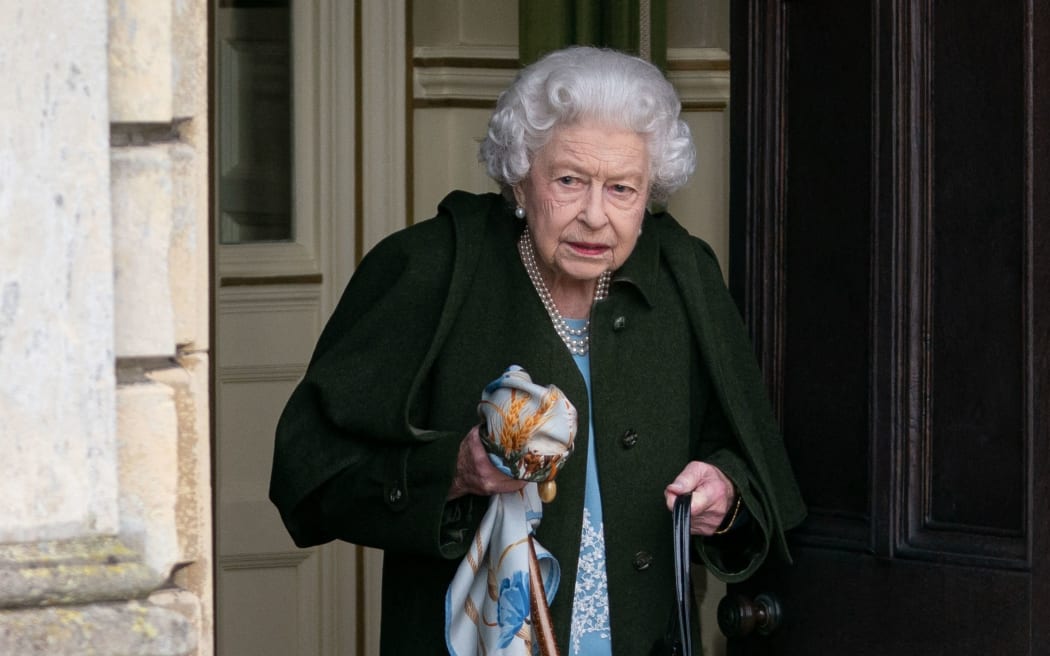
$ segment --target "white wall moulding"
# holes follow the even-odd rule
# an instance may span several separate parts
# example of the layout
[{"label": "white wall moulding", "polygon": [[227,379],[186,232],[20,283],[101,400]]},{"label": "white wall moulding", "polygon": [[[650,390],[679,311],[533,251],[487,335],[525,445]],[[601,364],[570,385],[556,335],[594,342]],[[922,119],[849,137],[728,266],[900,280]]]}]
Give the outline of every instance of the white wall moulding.
[{"label": "white wall moulding", "polygon": [[691,48],[687,49],[668,49],[668,77],[677,90],[682,101],[684,111],[721,111],[727,109],[730,93],[730,62],[728,52],[715,48]]},{"label": "white wall moulding", "polygon": [[241,554],[223,556],[219,562],[220,569],[224,571],[247,569],[292,568],[297,568],[310,557],[314,555],[314,550],[300,549],[293,551],[263,553]]},{"label": "white wall moulding", "polygon": [[273,275],[243,276],[225,276],[219,279],[218,283],[220,287],[250,287],[273,286],[302,285],[322,285],[325,279],[321,273],[311,274]]},{"label": "white wall moulding", "polygon": [[516,71],[505,68],[485,68],[477,67],[475,62],[462,62],[462,66],[452,61],[453,65],[427,66],[417,65],[414,72],[414,95],[413,104],[415,108],[450,106],[461,107],[479,106],[484,107],[494,107],[498,96],[512,81]]},{"label": "white wall moulding", "polygon": [[462,67],[473,62],[479,66],[486,66],[494,68],[505,68],[510,67],[518,69],[518,46],[474,45],[456,45],[454,46],[418,46],[413,49],[413,58],[416,65],[425,67],[449,65]]},{"label": "white wall moulding", "polygon": [[311,229],[298,224],[297,239],[291,242],[226,245],[218,246],[219,260],[219,272],[222,277],[240,280],[277,275],[306,275],[319,273],[320,265],[318,254],[318,246]]},{"label": "white wall moulding", "polygon": [[[315,158],[318,162],[314,177],[317,196],[316,207],[322,246],[320,257],[325,278],[323,308],[326,315],[336,303],[356,264],[355,245],[357,238],[359,179],[357,164],[359,141],[355,131],[360,109],[357,105],[356,71],[357,67],[356,35],[355,13],[358,3],[341,0],[322,0],[318,5],[318,25],[315,40],[300,45],[316,55],[317,129],[319,133]],[[293,3],[296,12],[307,3]]]},{"label": "white wall moulding", "polygon": [[417,108],[440,106],[458,106],[493,107],[498,96],[511,82],[519,69],[518,50],[516,46],[468,46],[449,47],[416,47],[413,54],[413,105]]},{"label": "white wall moulding", "polygon": [[366,28],[361,31],[361,61],[384,64],[362,67],[360,96],[362,168],[360,172],[363,216],[358,218],[361,225],[361,253],[367,252],[382,238],[409,224],[408,203],[405,191],[407,164],[406,126],[407,122],[406,76],[409,64],[406,60],[406,8],[404,2],[366,2],[361,4],[361,22]]},{"label": "white wall moulding", "polygon": [[298,382],[305,374],[306,366],[301,364],[290,365],[227,366],[223,367],[220,377],[220,381],[226,383],[245,383],[275,381]]},{"label": "white wall moulding", "polygon": [[[417,108],[438,107],[494,107],[497,97],[513,80],[519,67],[516,47],[490,47],[465,46],[461,47],[419,47],[414,50],[413,106]],[[727,108],[729,97],[729,56],[726,51],[716,48],[677,48],[668,50],[668,77],[678,91],[685,111],[719,111]]]}]

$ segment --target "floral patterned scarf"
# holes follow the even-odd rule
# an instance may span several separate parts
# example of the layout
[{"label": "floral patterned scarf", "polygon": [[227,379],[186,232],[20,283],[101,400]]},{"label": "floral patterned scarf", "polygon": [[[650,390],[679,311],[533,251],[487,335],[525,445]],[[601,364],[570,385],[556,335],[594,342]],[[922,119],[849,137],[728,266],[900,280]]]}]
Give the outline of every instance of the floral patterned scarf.
[{"label": "floral patterned scarf", "polygon": [[525,656],[532,654],[536,638],[530,611],[529,558],[530,540],[535,551],[546,598],[549,602],[557,591],[561,570],[555,558],[531,537],[542,518],[542,505],[536,481],[550,481],[571,453],[576,430],[576,410],[557,387],[536,385],[521,367],[512,366],[486,387],[479,408],[483,423],[482,439],[494,464],[508,475],[533,482],[520,491],[493,496],[470,548],[459,567],[446,595],[446,640],[449,653],[454,656],[496,655]]}]

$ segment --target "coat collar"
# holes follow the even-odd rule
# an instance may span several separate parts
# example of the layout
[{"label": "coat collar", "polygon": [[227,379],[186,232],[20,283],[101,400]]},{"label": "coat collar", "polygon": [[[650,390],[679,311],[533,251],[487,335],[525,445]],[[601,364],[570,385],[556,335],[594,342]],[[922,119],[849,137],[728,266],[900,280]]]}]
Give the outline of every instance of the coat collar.
[{"label": "coat collar", "polygon": [[[643,220],[643,229],[634,249],[625,262],[613,275],[612,283],[628,285],[636,288],[647,306],[651,308],[655,299],[660,262],[660,243],[658,226],[656,222],[660,220],[647,211]],[[516,243],[521,230],[521,221],[513,218],[513,205],[500,196],[493,194],[487,195],[489,203],[488,229],[499,235],[497,239],[501,241],[511,239]],[[475,261],[474,254],[460,259],[462,264]],[[470,234],[470,229],[464,234]]]},{"label": "coat collar", "polygon": [[657,231],[653,229],[654,218],[647,211],[643,223],[643,229],[634,249],[625,262],[614,274],[612,284],[627,284],[636,288],[649,307],[653,306],[659,268],[660,253],[659,242]]}]

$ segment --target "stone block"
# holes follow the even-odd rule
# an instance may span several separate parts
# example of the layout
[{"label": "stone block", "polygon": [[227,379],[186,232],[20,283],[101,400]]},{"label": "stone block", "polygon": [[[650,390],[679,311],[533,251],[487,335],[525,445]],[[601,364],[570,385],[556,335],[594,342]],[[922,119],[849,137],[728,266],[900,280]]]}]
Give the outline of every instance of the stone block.
[{"label": "stone block", "polygon": [[0,438],[4,454],[0,461],[0,543],[63,538],[114,531],[117,523],[113,384],[113,296],[108,153],[109,130],[106,97],[106,19],[104,3],[89,3],[75,6],[54,0],[31,3],[3,3],[0,12],[0,292]]},{"label": "stone block", "polygon": [[167,609],[178,612],[189,619],[190,624],[197,629],[196,644],[196,649],[192,652],[192,656],[214,656],[214,642],[212,631],[210,604],[210,598],[203,598],[198,595],[186,590],[177,588],[166,588],[157,591],[150,595],[149,600],[155,607]]},{"label": "stone block", "polygon": [[196,149],[181,143],[171,146],[173,192],[172,229],[169,256],[169,273],[174,321],[174,342],[180,346],[200,344],[200,327],[208,325],[200,320],[199,314],[207,310],[207,296],[201,298],[200,279],[201,269],[208,271],[206,232],[200,231],[199,217],[203,210],[199,203],[199,169],[205,166],[205,162],[196,156]]},{"label": "stone block", "polygon": [[174,400],[178,434],[178,468],[176,510],[176,524],[179,542],[179,558],[180,562],[203,561],[207,565],[212,547],[211,526],[211,508],[212,502],[209,427],[208,359],[206,354],[195,353],[177,358],[179,366],[151,371],[147,375],[148,379],[164,385],[171,390]]},{"label": "stone block", "polygon": [[196,118],[202,121],[206,118],[208,90],[207,0],[179,0],[174,2],[172,20],[174,114],[175,118]]},{"label": "stone block", "polygon": [[195,630],[187,618],[177,611],[137,601],[121,603],[106,603],[18,610],[0,613],[0,653],[22,656],[82,656],[88,654],[105,654],[127,656],[185,656],[193,651],[195,643]]},{"label": "stone block", "polygon": [[169,145],[152,145],[141,147],[112,148],[111,160],[115,302],[115,348],[117,357],[149,357],[174,355],[176,344],[169,261],[172,239],[173,205],[172,163]]},{"label": "stone block", "polygon": [[114,536],[94,536],[64,540],[0,544],[0,609],[34,606],[82,604],[142,597],[154,590],[165,581],[168,573],[158,574],[143,564],[139,554]]},{"label": "stone block", "polygon": [[169,123],[173,117],[173,95],[172,0],[108,0],[109,42],[109,93],[111,121],[117,123]]},{"label": "stone block", "polygon": [[[164,595],[164,599],[174,596],[179,607],[189,603],[194,610],[193,621],[200,631],[195,656],[208,656],[212,654],[214,579],[212,547],[212,501],[209,427],[209,371],[207,354],[194,353],[178,357],[179,366],[150,372],[148,378],[169,386],[173,390],[179,427],[179,462],[176,511],[176,526],[182,566],[174,573],[173,582],[183,590]],[[158,598],[151,599],[159,605],[169,605]]]},{"label": "stone block", "polygon": [[166,385],[153,382],[121,384],[117,389],[117,434],[119,449],[119,469],[121,536],[127,544],[141,553],[145,564],[155,571],[165,575],[180,559],[176,522],[178,475],[178,424],[174,390]]},{"label": "stone block", "polygon": [[176,570],[173,581],[180,589],[167,589],[154,594],[150,600],[161,606],[177,608],[190,618],[199,631],[195,656],[212,656],[213,610],[212,502],[209,427],[209,374],[207,353],[192,353],[176,359],[180,366],[151,371],[146,375],[149,379],[167,386],[173,391],[178,425],[178,475],[175,514],[175,525],[179,548],[179,562],[184,565]]},{"label": "stone block", "polygon": [[[208,348],[210,326],[208,312],[211,281],[208,256],[209,215],[210,211],[208,157],[209,142],[208,115],[209,107],[208,0],[176,0],[173,4],[172,32],[173,61],[174,113],[179,141],[187,151],[173,154],[176,164],[176,230],[182,230],[186,238],[182,243],[188,249],[196,245],[196,252],[188,250],[180,265],[180,274],[173,273],[173,293],[176,299],[176,332],[179,346],[193,350],[204,350]],[[196,313],[188,306],[191,294],[195,300]],[[190,238],[191,233],[195,233],[197,242]]]}]

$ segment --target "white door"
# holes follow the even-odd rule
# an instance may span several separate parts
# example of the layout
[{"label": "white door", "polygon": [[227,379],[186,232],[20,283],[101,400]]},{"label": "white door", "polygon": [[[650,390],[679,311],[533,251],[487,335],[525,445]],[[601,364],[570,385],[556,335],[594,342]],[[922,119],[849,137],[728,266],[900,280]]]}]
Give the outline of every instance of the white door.
[{"label": "white door", "polygon": [[[355,21],[355,2],[338,0],[213,0],[214,143],[215,360],[216,649],[221,656],[363,655],[378,654],[379,553],[340,543],[300,550],[292,543],[267,495],[275,425],[282,407],[305,369],[311,350],[354,265],[356,233],[362,250],[405,222],[391,187],[368,183],[392,178],[386,169],[403,167],[404,150],[390,149],[388,124],[403,126],[403,116],[388,107],[404,106],[404,88],[382,82],[404,78],[404,2],[363,0]],[[355,177],[357,152],[371,158],[367,174]],[[355,215],[355,208],[391,207],[393,211],[359,213],[377,218],[365,222]],[[355,66],[354,34],[362,34],[361,59],[370,65]],[[359,106],[363,130],[354,131]]]}]

